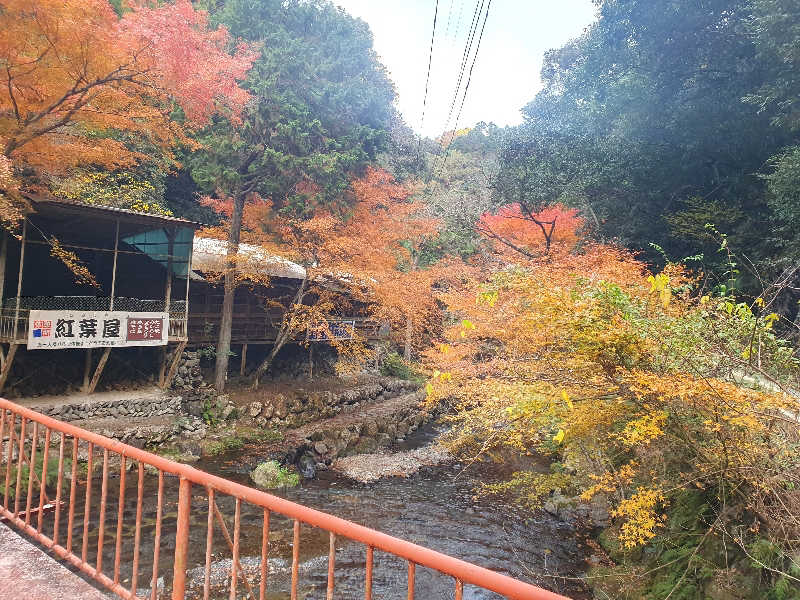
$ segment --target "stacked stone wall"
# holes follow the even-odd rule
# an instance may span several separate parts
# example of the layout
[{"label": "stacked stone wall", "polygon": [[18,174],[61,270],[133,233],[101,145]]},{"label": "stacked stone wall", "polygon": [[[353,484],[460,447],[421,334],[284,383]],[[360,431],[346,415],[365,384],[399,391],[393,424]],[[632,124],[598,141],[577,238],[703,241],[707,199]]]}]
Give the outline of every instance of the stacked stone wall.
[{"label": "stacked stone wall", "polygon": [[306,392],[299,389],[293,398],[280,393],[270,400],[251,402],[246,408],[247,414],[241,416],[252,421],[254,425],[264,428],[282,429],[293,428],[315,421],[336,416],[344,411],[356,409],[366,404],[378,403],[417,390],[418,384],[412,382],[390,379],[379,382],[361,385],[341,392]]}]

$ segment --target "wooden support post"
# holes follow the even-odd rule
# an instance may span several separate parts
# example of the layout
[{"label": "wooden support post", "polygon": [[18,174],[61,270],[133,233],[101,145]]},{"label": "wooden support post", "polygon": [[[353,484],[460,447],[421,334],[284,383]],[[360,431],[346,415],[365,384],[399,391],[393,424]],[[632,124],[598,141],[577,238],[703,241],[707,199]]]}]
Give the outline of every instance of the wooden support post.
[{"label": "wooden support post", "polygon": [[82,389],[85,394],[88,391],[90,382],[91,369],[92,361],[92,349],[88,348],[86,352],[84,374]]},{"label": "wooden support post", "polygon": [[[1,234],[2,236],[2,241],[0,241],[0,315],[2,315],[4,311],[4,289],[6,269],[7,259],[8,235],[4,229]],[[4,349],[0,346],[0,370],[4,367],[6,358]]]},{"label": "wooden support post", "polygon": [[189,329],[188,325],[189,307],[190,276],[192,271],[191,269],[192,265],[193,247],[193,238],[189,245],[189,251],[186,268],[186,278],[185,301],[184,321],[185,325],[184,335],[188,340],[188,333]]},{"label": "wooden support post", "polygon": [[161,387],[165,390],[170,386],[177,370],[177,368],[184,350],[187,344],[187,341],[182,341],[177,346],[172,357],[170,366],[165,378],[163,378]]},{"label": "wooden support post", "polygon": [[241,355],[240,376],[244,377],[246,372],[246,364],[248,344],[244,343],[242,347]]},{"label": "wooden support post", "polygon": [[12,337],[15,342],[18,336],[19,323],[20,298],[22,289],[23,277],[24,258],[26,245],[27,231],[27,218],[24,218],[21,244],[19,265],[17,293],[16,298],[15,314]]},{"label": "wooden support post", "polygon": [[13,364],[14,358],[19,344],[11,342],[8,353],[4,364],[0,373],[0,392],[2,392]]},{"label": "wooden support post", "polygon": [[158,386],[163,388],[163,383],[166,373],[166,367],[168,352],[167,346],[162,346],[159,351],[160,357],[160,363],[158,379]]},{"label": "wooden support post", "polygon": [[7,259],[8,235],[7,232],[3,229],[2,234],[2,240],[0,243],[0,309],[3,305],[5,276]]},{"label": "wooden support post", "polygon": [[165,229],[168,241],[167,272],[166,277],[164,298],[165,304],[165,310],[169,318],[171,297],[172,281],[174,243],[176,231],[173,227],[172,229]]},{"label": "wooden support post", "polygon": [[107,361],[110,355],[111,347],[106,347],[101,357],[95,371],[88,388],[86,391],[87,394],[92,394],[95,390],[104,369]]},{"label": "wooden support post", "polygon": [[110,305],[109,310],[114,311],[115,289],[117,269],[118,249],[119,236],[120,222],[118,218],[116,221],[116,228],[114,249],[113,260],[112,277],[110,299]]}]

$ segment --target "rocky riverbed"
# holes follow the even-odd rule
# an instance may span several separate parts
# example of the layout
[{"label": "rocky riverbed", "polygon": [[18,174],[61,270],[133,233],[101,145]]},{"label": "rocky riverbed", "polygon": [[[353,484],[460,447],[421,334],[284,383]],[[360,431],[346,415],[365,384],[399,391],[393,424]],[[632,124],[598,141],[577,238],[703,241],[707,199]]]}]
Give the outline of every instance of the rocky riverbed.
[{"label": "rocky riverbed", "polygon": [[424,467],[430,467],[442,464],[453,460],[452,456],[436,443],[419,448],[402,452],[371,454],[360,454],[338,459],[333,462],[332,468],[336,471],[349,478],[362,483],[371,483],[386,477],[408,477],[415,474]]}]

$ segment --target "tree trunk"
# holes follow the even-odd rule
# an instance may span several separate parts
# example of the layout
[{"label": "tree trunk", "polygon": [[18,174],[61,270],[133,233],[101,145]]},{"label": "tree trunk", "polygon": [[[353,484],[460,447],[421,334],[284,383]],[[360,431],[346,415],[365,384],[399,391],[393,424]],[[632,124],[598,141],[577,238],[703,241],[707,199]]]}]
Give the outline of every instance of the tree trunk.
[{"label": "tree trunk", "polygon": [[223,393],[225,386],[230,352],[234,297],[236,286],[236,267],[235,258],[238,252],[241,231],[244,202],[244,194],[238,192],[234,197],[233,209],[228,240],[226,263],[224,278],[224,295],[218,340],[216,348],[215,387],[217,393]]},{"label": "tree trunk", "polygon": [[406,361],[410,361],[412,357],[413,324],[412,320],[411,315],[407,315],[406,320],[405,344],[404,349],[404,358]]},{"label": "tree trunk", "polygon": [[277,354],[290,339],[294,317],[294,306],[302,303],[307,289],[308,275],[302,280],[298,290],[289,306],[280,327],[274,344],[269,354],[253,373],[252,378],[252,388],[256,389],[259,384],[260,377],[269,369]]}]

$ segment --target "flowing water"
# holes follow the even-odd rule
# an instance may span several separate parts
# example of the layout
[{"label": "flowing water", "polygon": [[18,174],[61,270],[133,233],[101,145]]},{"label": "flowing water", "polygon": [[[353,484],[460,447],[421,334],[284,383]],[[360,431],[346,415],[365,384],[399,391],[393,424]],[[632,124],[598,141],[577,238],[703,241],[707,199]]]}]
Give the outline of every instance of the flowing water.
[{"label": "flowing water", "polygon": [[[365,486],[325,470],[296,488],[276,492],[283,497],[576,598],[590,598],[583,585],[573,579],[584,570],[587,551],[571,526],[542,511],[530,514],[495,499],[476,499],[473,494],[478,481],[491,476],[472,467],[464,472],[457,464],[428,468],[407,479],[389,478]],[[328,533],[302,525],[300,545],[300,584],[298,597],[309,600],[325,598],[328,564]],[[270,526],[268,599],[288,599],[292,550],[292,522],[273,513]],[[189,597],[202,597],[206,548],[208,501],[204,488],[193,487],[189,555]],[[336,555],[336,599],[364,598],[365,547],[360,544],[339,538]],[[137,587],[141,596],[149,593],[153,558],[157,477],[146,475]],[[263,509],[242,503],[240,562],[257,596]],[[407,564],[391,555],[375,551],[373,599],[406,598],[407,589]],[[160,585],[164,598],[170,585],[177,505],[177,480],[167,476],[159,566]],[[130,587],[136,510],[136,471],[128,473],[121,543],[120,582]],[[211,576],[212,598],[227,598],[231,554],[220,526],[215,524]],[[114,572],[119,479],[109,479],[102,570],[111,577]],[[453,599],[453,579],[417,566],[415,592],[419,600]],[[248,468],[234,454],[197,463],[195,467],[249,485]],[[98,472],[94,478],[86,552],[91,564],[95,564],[101,490]],[[80,556],[83,540],[84,487],[78,487],[73,546]],[[216,500],[231,536],[233,532],[234,499],[220,495]],[[466,585],[464,599],[481,600],[500,596]],[[410,447],[430,441],[431,429],[421,430],[409,438]],[[246,598],[246,584],[239,582],[238,597]],[[45,532],[52,532],[52,514],[45,524]],[[67,522],[63,513],[62,530]]]}]

